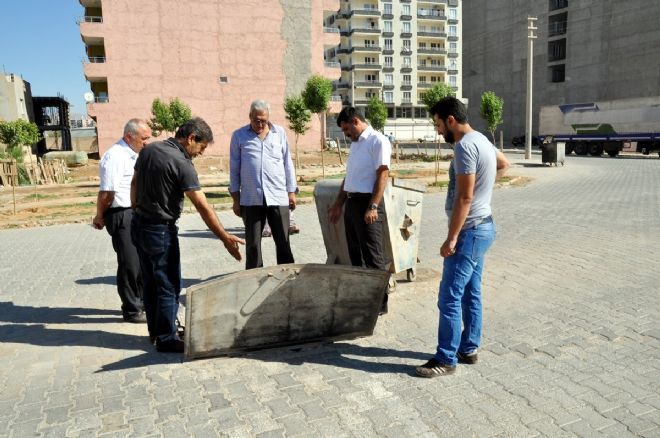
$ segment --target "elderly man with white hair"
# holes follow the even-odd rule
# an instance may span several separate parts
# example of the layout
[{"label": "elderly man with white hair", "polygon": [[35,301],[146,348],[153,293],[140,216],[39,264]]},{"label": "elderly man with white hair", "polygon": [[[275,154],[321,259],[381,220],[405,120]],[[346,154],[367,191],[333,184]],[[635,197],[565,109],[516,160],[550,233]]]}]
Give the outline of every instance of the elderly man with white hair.
[{"label": "elderly man with white hair", "polygon": [[296,208],[296,177],[290,153],[286,131],[282,127],[269,121],[270,105],[262,100],[255,100],[251,105],[249,115],[250,123],[238,129],[233,133],[230,146],[230,185],[229,190],[233,199],[233,210],[236,215],[242,217],[245,227],[246,253],[246,270],[263,266],[261,247],[262,232],[267,219],[270,225],[272,234],[276,247],[277,264],[294,263],[289,238],[289,213]]}]

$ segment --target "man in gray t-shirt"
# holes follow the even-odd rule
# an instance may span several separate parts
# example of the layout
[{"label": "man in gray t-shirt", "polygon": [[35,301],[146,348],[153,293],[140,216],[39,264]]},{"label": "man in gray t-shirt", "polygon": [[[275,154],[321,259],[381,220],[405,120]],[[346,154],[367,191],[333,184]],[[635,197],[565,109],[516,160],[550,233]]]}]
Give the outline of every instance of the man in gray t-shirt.
[{"label": "man in gray t-shirt", "polygon": [[508,167],[508,160],[480,133],[473,130],[467,122],[467,111],[462,102],[452,96],[439,101],[431,110],[437,133],[443,135],[447,142],[454,144],[454,158],[450,166],[450,180],[445,209],[449,218],[449,227],[447,237],[440,250],[441,255],[444,259],[442,279],[440,284],[438,304],[440,316],[436,354],[425,364],[416,368],[417,375],[428,378],[451,374],[455,371],[457,362],[472,364],[477,362],[477,349],[480,343],[482,322],[481,281],[485,254],[495,239],[495,226],[492,219],[490,202],[496,176]]}]

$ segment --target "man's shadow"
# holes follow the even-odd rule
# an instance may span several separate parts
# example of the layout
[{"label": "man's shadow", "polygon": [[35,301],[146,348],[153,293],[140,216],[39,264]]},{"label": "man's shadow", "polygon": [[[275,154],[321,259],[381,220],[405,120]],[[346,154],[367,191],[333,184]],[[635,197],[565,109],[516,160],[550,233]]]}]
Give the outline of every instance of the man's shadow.
[{"label": "man's shadow", "polygon": [[[191,230],[179,233],[179,237],[203,238],[214,239],[218,238],[209,230]],[[241,238],[245,238],[245,231],[244,227],[230,227],[225,229],[227,232]]]},{"label": "man's shadow", "polygon": [[46,324],[56,324],[97,323],[117,322],[121,318],[122,314],[120,310],[114,310],[83,308],[47,307],[17,306],[12,302],[0,302],[0,322],[7,322],[17,324],[33,324],[37,323]]}]

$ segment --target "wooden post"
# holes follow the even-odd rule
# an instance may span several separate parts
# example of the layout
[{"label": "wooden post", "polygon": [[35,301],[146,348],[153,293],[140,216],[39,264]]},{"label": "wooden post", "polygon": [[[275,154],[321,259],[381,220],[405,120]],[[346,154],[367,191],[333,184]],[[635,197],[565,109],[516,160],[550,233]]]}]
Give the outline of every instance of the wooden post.
[{"label": "wooden post", "polygon": [[335,140],[337,145],[337,149],[340,165],[344,165],[343,164],[341,149],[341,143],[339,138],[338,136]]},{"label": "wooden post", "polygon": [[499,147],[500,151],[503,151],[503,130],[500,130],[499,143]]}]

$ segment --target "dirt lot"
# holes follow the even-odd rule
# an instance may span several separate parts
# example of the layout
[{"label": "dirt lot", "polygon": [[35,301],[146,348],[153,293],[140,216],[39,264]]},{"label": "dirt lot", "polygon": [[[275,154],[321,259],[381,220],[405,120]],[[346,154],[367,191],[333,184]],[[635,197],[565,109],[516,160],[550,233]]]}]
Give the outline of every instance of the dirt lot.
[{"label": "dirt lot", "polygon": [[[90,222],[95,213],[95,206],[98,187],[98,160],[90,160],[86,166],[70,168],[66,184],[15,187],[15,191],[10,187],[0,187],[0,229],[39,226],[75,222],[81,223]],[[194,161],[207,197],[218,209],[230,208],[230,197],[227,189],[229,178],[227,157],[200,157]],[[392,169],[395,175],[402,178],[413,178],[430,185],[428,190],[440,190],[446,185],[448,164],[447,157],[438,162],[439,171],[436,178],[434,156],[401,156],[399,160],[393,159]],[[297,173],[301,192],[299,196],[302,203],[311,201],[314,184],[323,177],[320,153],[303,153],[300,157],[300,167]],[[345,170],[345,155],[342,155],[341,163],[336,151],[324,153],[325,178],[342,178]],[[14,214],[14,191],[16,212]]]}]

